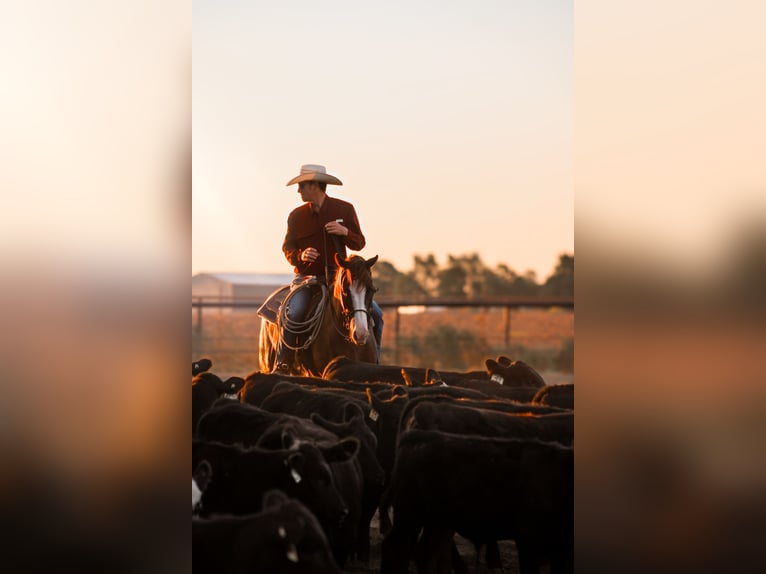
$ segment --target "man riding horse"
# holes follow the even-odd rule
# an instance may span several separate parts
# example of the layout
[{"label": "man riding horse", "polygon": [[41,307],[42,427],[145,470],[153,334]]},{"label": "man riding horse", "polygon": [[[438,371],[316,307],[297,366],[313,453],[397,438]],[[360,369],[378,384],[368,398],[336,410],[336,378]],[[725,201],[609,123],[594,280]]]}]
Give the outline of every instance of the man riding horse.
[{"label": "man riding horse", "polygon": [[[293,210],[288,216],[287,229],[282,249],[287,260],[294,266],[295,276],[291,286],[291,292],[286,310],[287,323],[300,324],[306,316],[312,299],[312,290],[300,286],[314,278],[330,283],[336,271],[335,254],[342,260],[346,260],[346,248],[358,251],[365,246],[366,240],[362,233],[356,212],[352,204],[326,195],[326,185],[343,185],[338,178],[327,173],[324,166],[308,164],[301,166],[299,175],[291,179],[286,186],[298,183],[298,191],[304,204]],[[276,356],[275,372],[288,372],[293,347],[298,345],[298,335],[289,331],[283,326]],[[382,310],[373,299],[372,304],[373,332],[376,340],[378,362],[380,357],[383,322]]]}]

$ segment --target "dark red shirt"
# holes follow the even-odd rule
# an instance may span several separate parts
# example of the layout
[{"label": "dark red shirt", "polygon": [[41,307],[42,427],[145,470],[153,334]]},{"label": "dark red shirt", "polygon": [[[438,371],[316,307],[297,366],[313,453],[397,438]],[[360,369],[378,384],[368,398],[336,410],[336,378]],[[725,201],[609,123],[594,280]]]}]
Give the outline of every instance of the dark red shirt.
[{"label": "dark red shirt", "polygon": [[[329,257],[330,268],[335,268],[334,255],[337,251],[340,257],[346,258],[346,247],[357,252],[365,246],[366,241],[361,231],[359,222],[353,205],[343,200],[326,196],[318,212],[312,210],[310,203],[305,203],[291,212],[288,217],[287,230],[282,249],[287,259],[294,267],[296,273],[304,275],[316,275],[324,278],[326,257]],[[342,225],[348,228],[348,236],[324,234],[324,224],[338,219]],[[319,252],[319,256],[313,263],[307,263],[300,260],[300,252],[311,246]]]}]

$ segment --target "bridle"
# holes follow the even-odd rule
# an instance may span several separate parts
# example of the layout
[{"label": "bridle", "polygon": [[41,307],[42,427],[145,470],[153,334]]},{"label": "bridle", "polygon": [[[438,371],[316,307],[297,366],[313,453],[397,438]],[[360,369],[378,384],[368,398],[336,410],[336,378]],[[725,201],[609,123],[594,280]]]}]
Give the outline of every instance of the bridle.
[{"label": "bridle", "polygon": [[339,335],[343,337],[345,341],[358,346],[362,346],[350,337],[351,327],[351,319],[358,313],[362,313],[366,315],[366,319],[369,327],[371,327],[371,307],[372,295],[370,294],[371,286],[365,288],[365,301],[366,307],[362,308],[354,308],[348,309],[345,304],[345,298],[348,297],[348,290],[344,288],[345,282],[343,278],[346,274],[342,267],[335,272],[341,274],[336,277],[334,292],[338,297],[334,297],[340,304],[342,323],[340,327],[333,316],[333,323],[335,328]]}]

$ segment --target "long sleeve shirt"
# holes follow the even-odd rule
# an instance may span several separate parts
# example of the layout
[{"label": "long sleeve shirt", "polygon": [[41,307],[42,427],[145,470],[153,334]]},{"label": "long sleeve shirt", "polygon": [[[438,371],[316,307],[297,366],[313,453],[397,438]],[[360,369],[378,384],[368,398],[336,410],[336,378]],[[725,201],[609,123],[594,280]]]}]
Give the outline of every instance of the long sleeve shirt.
[{"label": "long sleeve shirt", "polygon": [[[309,203],[305,203],[291,212],[288,217],[286,234],[282,248],[286,258],[294,267],[295,273],[303,275],[316,275],[323,278],[325,271],[325,261],[328,260],[330,268],[335,268],[334,255],[337,252],[341,258],[346,259],[346,248],[357,251],[365,246],[366,240],[361,231],[359,222],[353,205],[343,200],[326,196],[318,212],[314,212]],[[324,224],[337,220],[348,229],[348,236],[324,234]],[[311,263],[301,261],[300,253],[311,246],[318,251],[319,257]]]}]

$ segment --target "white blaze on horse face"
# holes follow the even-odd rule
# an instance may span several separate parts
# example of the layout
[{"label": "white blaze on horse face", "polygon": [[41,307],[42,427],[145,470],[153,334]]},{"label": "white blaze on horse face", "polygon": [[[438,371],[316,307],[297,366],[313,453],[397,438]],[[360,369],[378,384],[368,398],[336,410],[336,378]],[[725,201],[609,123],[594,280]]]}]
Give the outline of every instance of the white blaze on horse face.
[{"label": "white blaze on horse face", "polygon": [[349,288],[349,294],[351,299],[353,314],[350,326],[351,336],[354,342],[360,345],[364,345],[369,337],[368,320],[365,303],[366,289],[364,285],[355,280],[351,284]]}]

